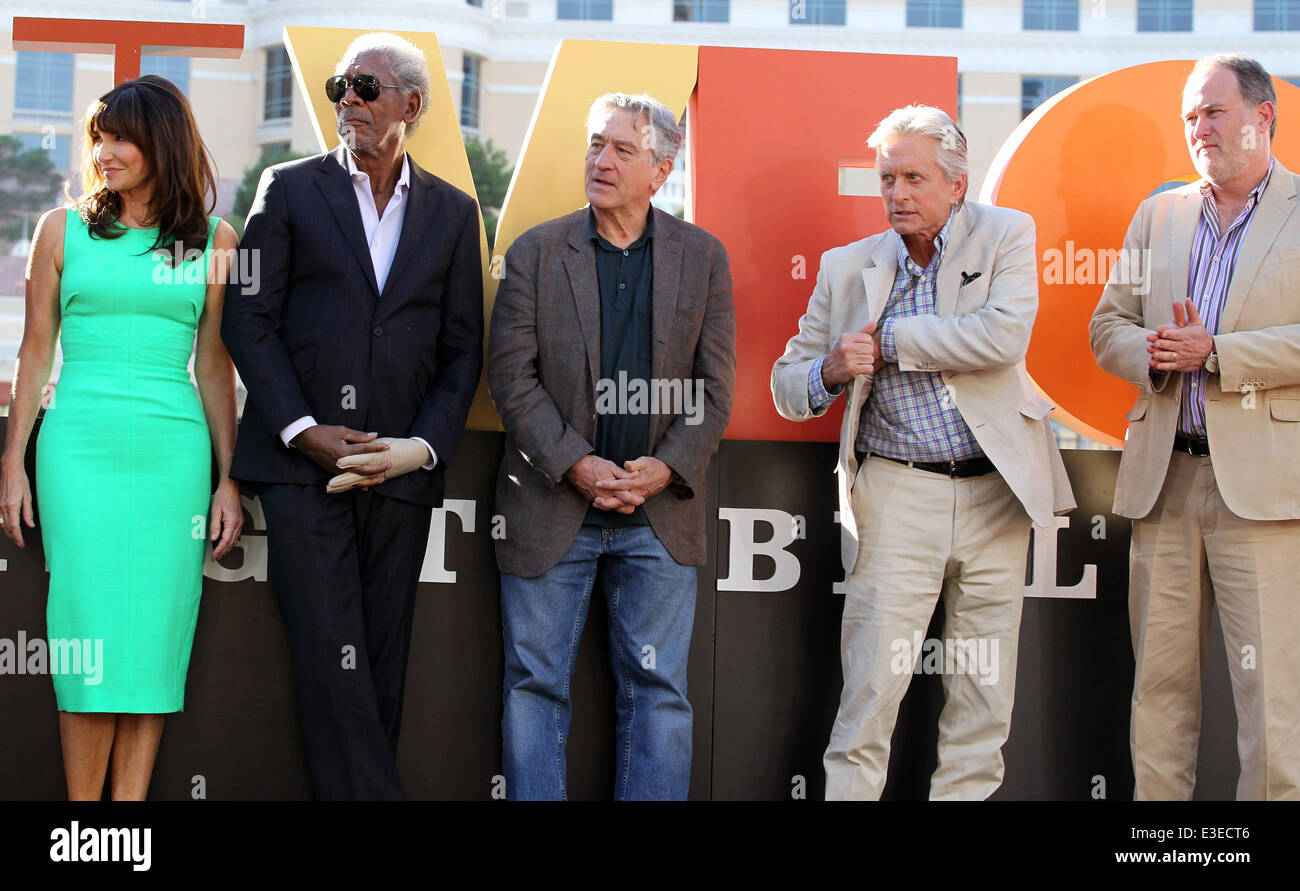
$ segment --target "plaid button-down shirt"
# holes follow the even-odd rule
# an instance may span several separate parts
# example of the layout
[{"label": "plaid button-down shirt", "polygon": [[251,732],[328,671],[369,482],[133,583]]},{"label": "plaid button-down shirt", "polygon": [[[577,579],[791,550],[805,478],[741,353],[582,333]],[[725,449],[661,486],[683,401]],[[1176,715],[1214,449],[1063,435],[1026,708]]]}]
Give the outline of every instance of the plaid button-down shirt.
[{"label": "plaid button-down shirt", "polygon": [[[857,450],[912,461],[933,462],[969,459],[983,454],[938,372],[900,371],[894,340],[894,320],[903,317],[935,314],[937,278],[953,214],[935,239],[936,253],[924,270],[912,260],[901,238],[898,239],[898,269],[877,329],[883,366],[874,372],[872,391],[863,407],[856,445]],[[841,386],[827,392],[822,380],[823,357],[813,364],[809,374],[809,403],[815,411],[831,403],[845,388]]]},{"label": "plaid button-down shirt", "polygon": [[[1244,207],[1224,233],[1220,234],[1220,223],[1212,190],[1208,182],[1201,185],[1202,209],[1193,242],[1189,264],[1187,297],[1192,300],[1207,331],[1212,335],[1217,334],[1227,296],[1240,252],[1259,200],[1271,177],[1274,162],[1270,159],[1270,166],[1263,180],[1251,191]],[[1178,426],[1179,432],[1185,436],[1206,438],[1204,394],[1209,375],[1202,367],[1182,375],[1182,395]]]}]

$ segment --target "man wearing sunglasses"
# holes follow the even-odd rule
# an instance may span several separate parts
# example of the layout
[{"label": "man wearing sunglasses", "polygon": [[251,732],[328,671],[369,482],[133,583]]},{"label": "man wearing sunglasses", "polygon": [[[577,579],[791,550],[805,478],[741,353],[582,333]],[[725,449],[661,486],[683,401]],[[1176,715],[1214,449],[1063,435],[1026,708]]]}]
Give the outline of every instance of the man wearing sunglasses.
[{"label": "man wearing sunglasses", "polygon": [[290,634],[306,755],[317,797],[324,799],[398,799],[403,792],[395,761],[415,596],[433,508],[442,505],[445,469],[460,439],[482,366],[482,294],[479,219],[475,200],[419,167],[404,149],[430,102],[429,76],[422,51],[396,35],[375,33],[354,40],[326,85],[342,144],[333,152],[272,167],[263,173],[240,248],[260,252],[262,278],[247,295],[238,285],[228,291],[222,334],[249,392],[231,474],[259,489],[268,527],[269,574]]}]

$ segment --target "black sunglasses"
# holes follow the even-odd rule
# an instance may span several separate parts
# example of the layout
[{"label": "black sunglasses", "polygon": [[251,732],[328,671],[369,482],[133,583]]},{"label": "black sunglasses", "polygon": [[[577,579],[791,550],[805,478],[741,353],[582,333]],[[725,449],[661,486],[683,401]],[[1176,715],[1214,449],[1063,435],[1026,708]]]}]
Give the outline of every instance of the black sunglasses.
[{"label": "black sunglasses", "polygon": [[325,88],[328,99],[335,104],[342,100],[350,87],[361,100],[368,102],[373,101],[379,97],[382,87],[398,88],[398,85],[381,83],[376,76],[368,74],[358,74],[354,75],[336,75],[326,79]]}]

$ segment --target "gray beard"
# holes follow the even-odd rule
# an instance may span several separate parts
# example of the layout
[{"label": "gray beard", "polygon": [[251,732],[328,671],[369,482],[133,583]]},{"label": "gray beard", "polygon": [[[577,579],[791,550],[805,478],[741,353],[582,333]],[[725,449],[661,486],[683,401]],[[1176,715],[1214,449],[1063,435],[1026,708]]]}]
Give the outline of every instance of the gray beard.
[{"label": "gray beard", "polygon": [[1216,185],[1230,181],[1240,175],[1250,165],[1252,158],[1248,155],[1243,153],[1227,158],[1221,158],[1212,163],[1203,156],[1197,156],[1194,160],[1194,166],[1199,174],[1211,183]]}]

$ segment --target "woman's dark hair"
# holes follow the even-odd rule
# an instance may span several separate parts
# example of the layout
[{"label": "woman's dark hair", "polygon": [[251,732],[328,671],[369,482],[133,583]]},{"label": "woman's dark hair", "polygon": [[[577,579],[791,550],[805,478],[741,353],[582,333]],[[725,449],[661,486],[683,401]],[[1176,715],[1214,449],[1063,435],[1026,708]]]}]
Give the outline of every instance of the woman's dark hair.
[{"label": "woman's dark hair", "polygon": [[118,221],[122,211],[121,196],[109,189],[93,158],[96,135],[104,131],[127,139],[141,151],[154,189],[148,207],[149,218],[160,230],[152,250],[182,244],[186,253],[205,248],[209,238],[209,213],[215,204],[216,178],[211,157],[200,135],[190,105],[182,92],[172,82],[154,75],[147,75],[122,83],[91,103],[85,116],[80,199],[66,192],[93,237],[109,239],[120,237],[126,230]]}]

